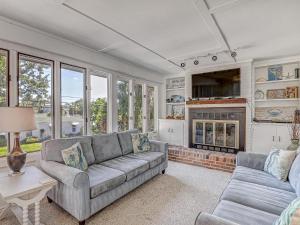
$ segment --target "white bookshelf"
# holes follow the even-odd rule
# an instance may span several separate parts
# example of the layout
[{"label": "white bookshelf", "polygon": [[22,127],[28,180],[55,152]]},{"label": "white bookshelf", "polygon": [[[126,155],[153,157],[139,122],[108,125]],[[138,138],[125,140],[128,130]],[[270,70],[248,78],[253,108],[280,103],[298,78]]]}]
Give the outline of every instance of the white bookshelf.
[{"label": "white bookshelf", "polygon": [[[254,69],[254,87],[253,94],[254,116],[253,120],[256,122],[265,122],[267,121],[272,123],[283,122],[289,122],[293,116],[293,111],[300,108],[300,81],[299,77],[296,77],[296,68],[300,68],[300,61],[296,60],[291,62],[279,63],[275,65],[270,64],[255,66]],[[268,95],[268,90],[280,90],[283,92],[289,87],[298,87],[298,92],[295,96],[291,96],[284,94],[284,96],[276,98],[276,97]],[[280,72],[278,74],[275,79],[271,76],[269,76],[269,69],[273,67],[274,69],[274,66],[278,67]]]}]

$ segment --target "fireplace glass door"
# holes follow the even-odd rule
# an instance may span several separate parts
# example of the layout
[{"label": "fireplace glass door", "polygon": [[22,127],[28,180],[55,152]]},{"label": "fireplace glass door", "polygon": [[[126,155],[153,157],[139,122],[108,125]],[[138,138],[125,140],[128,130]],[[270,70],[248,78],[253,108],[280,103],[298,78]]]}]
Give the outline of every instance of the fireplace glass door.
[{"label": "fireplace glass door", "polygon": [[239,149],[239,121],[227,120],[193,120],[193,144],[202,146],[203,145],[213,146]]},{"label": "fireplace glass door", "polygon": [[195,128],[194,143],[202,144],[204,143],[203,138],[204,140],[204,123],[202,122],[196,122],[195,124]]}]

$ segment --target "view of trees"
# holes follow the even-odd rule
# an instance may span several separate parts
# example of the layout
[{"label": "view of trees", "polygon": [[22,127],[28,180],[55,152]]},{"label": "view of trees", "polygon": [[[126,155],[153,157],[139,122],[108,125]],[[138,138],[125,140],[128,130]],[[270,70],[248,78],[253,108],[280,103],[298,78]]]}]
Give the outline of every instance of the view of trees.
[{"label": "view of trees", "polygon": [[6,106],[7,104],[7,69],[7,55],[5,54],[1,54],[1,51],[0,53],[0,107],[2,106]]},{"label": "view of trees", "polygon": [[91,129],[93,134],[107,133],[107,100],[104,98],[99,98],[96,100],[91,102],[90,108],[91,114],[91,119],[90,117],[91,123]]},{"label": "view of trees", "polygon": [[135,85],[134,86],[134,122],[134,127],[138,129],[139,129],[140,132],[142,132],[143,122],[143,114],[142,107],[143,95],[142,91],[143,89],[141,84],[137,84]]},{"label": "view of trees", "polygon": [[129,87],[128,82],[119,80],[118,82],[117,80],[117,93],[118,113],[118,129],[119,131],[123,131],[128,130],[129,126]]},{"label": "view of trees", "polygon": [[35,62],[27,60],[20,60],[19,65],[19,105],[27,107],[34,107],[38,113],[43,113],[44,109],[46,105],[51,103],[51,74],[49,70],[50,65]]}]

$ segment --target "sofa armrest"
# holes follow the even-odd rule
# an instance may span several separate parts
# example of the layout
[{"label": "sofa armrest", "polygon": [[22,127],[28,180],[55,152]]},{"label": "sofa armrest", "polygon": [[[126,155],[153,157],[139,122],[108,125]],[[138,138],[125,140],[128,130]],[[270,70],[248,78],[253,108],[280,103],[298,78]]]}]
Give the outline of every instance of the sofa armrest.
[{"label": "sofa armrest", "polygon": [[239,152],[237,155],[237,161],[236,159],[237,166],[242,166],[258,170],[264,170],[264,165],[267,158],[267,155],[254,153]]},{"label": "sofa armrest", "polygon": [[238,224],[225,219],[206,213],[199,213],[199,214],[196,219],[195,224],[196,225],[240,225]]},{"label": "sofa armrest", "polygon": [[150,140],[151,147],[151,151],[161,152],[167,154],[168,152],[168,143],[154,140]]},{"label": "sofa armrest", "polygon": [[44,172],[48,174],[62,183],[71,187],[77,188],[81,188],[88,186],[89,188],[89,177],[87,173],[75,168],[67,166],[58,162],[41,160],[41,168],[42,168]]}]

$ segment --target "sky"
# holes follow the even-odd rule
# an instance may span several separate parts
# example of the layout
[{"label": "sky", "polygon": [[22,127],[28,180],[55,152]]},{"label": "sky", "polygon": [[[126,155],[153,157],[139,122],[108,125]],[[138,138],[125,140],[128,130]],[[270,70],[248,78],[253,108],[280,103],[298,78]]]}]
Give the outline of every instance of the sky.
[{"label": "sky", "polygon": [[[77,100],[83,97],[83,84],[84,80],[83,73],[78,72],[65,69],[61,69],[61,86],[62,102],[72,102]],[[91,96],[92,100],[100,97],[104,98],[103,97],[107,98],[107,78],[105,78],[97,76],[91,76]]]}]

